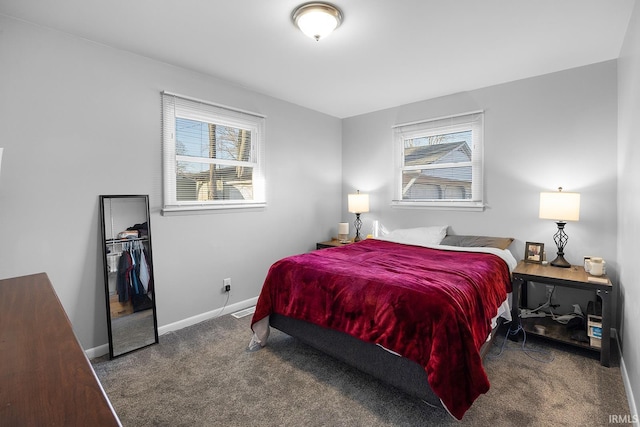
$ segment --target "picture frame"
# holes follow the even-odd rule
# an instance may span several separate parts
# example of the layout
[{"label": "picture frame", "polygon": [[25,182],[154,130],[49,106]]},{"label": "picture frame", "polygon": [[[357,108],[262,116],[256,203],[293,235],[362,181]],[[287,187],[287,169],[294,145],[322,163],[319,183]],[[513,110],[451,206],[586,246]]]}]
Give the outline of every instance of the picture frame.
[{"label": "picture frame", "polygon": [[544,256],[544,244],[537,242],[526,242],[525,247],[525,252],[524,261],[530,263],[534,263],[541,264],[543,260]]}]

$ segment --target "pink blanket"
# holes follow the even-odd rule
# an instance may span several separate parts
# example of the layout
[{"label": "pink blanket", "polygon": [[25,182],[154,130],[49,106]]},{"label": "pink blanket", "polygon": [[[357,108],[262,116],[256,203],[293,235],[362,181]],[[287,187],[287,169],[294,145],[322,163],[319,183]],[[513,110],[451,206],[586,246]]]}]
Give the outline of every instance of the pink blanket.
[{"label": "pink blanket", "polygon": [[365,341],[378,344],[424,366],[431,387],[452,415],[460,419],[480,394],[488,391],[489,385],[479,352],[491,329],[490,322],[511,289],[509,268],[500,257],[488,253],[447,251],[369,239],[337,248],[325,249],[282,259],[271,266],[259,297],[252,325],[273,312],[344,332]]}]

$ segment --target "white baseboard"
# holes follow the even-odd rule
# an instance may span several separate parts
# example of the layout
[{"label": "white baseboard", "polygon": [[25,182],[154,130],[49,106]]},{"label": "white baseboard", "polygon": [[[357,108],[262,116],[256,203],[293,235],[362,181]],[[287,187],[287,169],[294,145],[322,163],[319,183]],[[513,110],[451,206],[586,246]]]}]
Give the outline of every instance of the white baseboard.
[{"label": "white baseboard", "polygon": [[618,351],[620,355],[620,368],[624,386],[629,406],[629,415],[635,420],[632,424],[636,427],[640,427],[639,416],[634,395],[630,382],[622,354],[622,350],[620,347],[619,338],[615,329],[611,329],[614,331],[618,348]]},{"label": "white baseboard", "polygon": [[234,312],[256,305],[258,297],[254,297],[225,307],[223,310],[219,309],[214,310],[197,315],[183,320],[159,327],[158,330],[159,335],[162,335],[172,331],[178,330],[201,322],[207,320]]},{"label": "white baseboard", "polygon": [[[223,307],[172,323],[158,327],[158,334],[163,335],[169,332],[177,330],[217,317],[231,313],[256,305],[258,297],[254,297],[246,300]],[[109,343],[85,350],[85,353],[89,359],[99,357],[109,353]]]},{"label": "white baseboard", "polygon": [[89,359],[91,359],[105,355],[109,353],[109,347],[108,343],[96,347],[85,350],[85,353]]}]

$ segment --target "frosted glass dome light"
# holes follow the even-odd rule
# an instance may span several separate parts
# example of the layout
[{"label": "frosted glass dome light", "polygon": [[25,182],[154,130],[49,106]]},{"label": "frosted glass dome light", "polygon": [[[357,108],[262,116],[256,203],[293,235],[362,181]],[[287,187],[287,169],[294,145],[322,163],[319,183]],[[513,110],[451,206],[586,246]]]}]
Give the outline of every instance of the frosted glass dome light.
[{"label": "frosted glass dome light", "polygon": [[300,6],[293,11],[292,19],[296,26],[306,35],[318,41],[327,36],[341,24],[342,18],[342,13],[338,8],[330,4],[314,2],[315,3],[307,3]]}]

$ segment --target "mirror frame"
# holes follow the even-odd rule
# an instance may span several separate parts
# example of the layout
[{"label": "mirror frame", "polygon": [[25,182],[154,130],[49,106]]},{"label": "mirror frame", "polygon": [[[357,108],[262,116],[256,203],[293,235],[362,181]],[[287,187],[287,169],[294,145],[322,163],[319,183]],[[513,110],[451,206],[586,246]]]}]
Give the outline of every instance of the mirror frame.
[{"label": "mirror frame", "polygon": [[[100,208],[101,242],[103,257],[103,266],[104,284],[106,307],[110,359],[121,356],[146,347],[159,343],[155,294],[155,283],[153,274],[154,270],[152,252],[151,228],[149,210],[149,195],[100,195],[99,200]],[[153,281],[153,287],[147,292],[151,294],[151,305],[153,321],[153,326],[154,342],[145,342],[139,345],[133,346],[117,354],[114,353],[114,345],[110,299],[109,280],[109,265],[107,257],[108,251],[107,246],[115,242],[139,241],[143,242],[147,251],[145,255],[149,268],[150,281]],[[148,232],[146,238],[120,239],[106,235],[106,224],[107,214],[105,211],[105,204],[107,200],[114,199],[137,199],[141,199],[144,204],[146,215],[147,228]],[[114,219],[110,215],[109,219]]]}]

